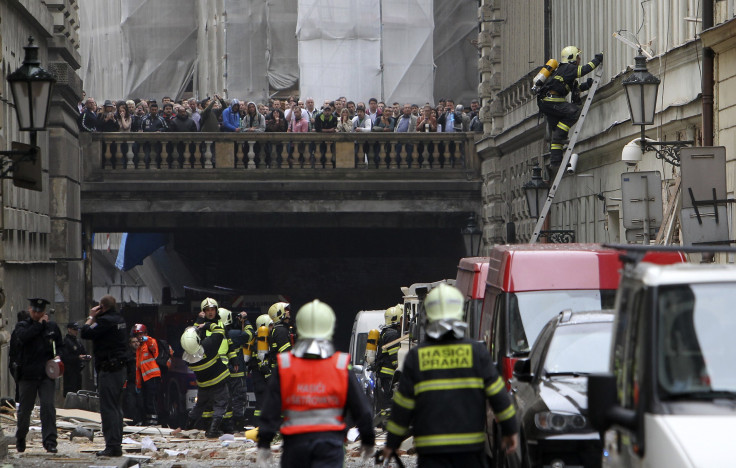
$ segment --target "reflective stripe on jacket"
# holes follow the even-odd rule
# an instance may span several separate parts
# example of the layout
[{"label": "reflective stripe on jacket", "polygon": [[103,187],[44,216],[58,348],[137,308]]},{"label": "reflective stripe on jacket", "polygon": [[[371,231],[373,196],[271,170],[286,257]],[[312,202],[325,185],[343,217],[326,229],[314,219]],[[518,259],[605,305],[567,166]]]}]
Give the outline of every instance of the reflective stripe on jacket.
[{"label": "reflective stripe on jacket", "polygon": [[153,337],[147,337],[146,341],[142,341],[136,352],[136,384],[137,388],[141,388],[143,382],[156,377],[161,377],[161,371],[155,360],[159,353],[158,347],[158,343]]},{"label": "reflective stripe on jacket", "polygon": [[224,340],[225,333],[223,329],[215,323],[209,323],[207,331],[211,334],[203,340],[201,344],[205,352],[204,358],[196,363],[188,364],[189,367],[195,374],[197,381],[198,387],[208,387],[216,385],[220,383],[231,375],[226,364],[222,362],[218,350]]},{"label": "reflective stripe on jacket", "polygon": [[287,435],[344,430],[346,426],[343,416],[348,390],[348,374],[349,354],[339,352],[326,359],[308,359],[298,358],[290,353],[278,354],[278,368],[280,383],[282,410],[284,417],[280,433]]}]

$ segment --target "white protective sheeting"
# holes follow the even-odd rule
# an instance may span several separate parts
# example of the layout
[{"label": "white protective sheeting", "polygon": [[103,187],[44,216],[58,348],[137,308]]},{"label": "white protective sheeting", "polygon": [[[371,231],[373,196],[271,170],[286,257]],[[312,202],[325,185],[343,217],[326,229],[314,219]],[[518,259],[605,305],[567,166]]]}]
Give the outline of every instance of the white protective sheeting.
[{"label": "white protective sheeting", "polygon": [[298,46],[296,38],[297,12],[297,3],[292,0],[268,0],[267,20],[268,30],[267,60],[268,66],[268,79],[272,89],[281,90],[293,88],[299,80],[298,55]]},{"label": "white protective sheeting", "polygon": [[263,0],[225,0],[225,9],[227,13],[226,28],[226,39],[227,65],[225,85],[228,91],[228,96],[263,102],[268,93],[269,88],[266,58],[267,30],[266,16],[267,6]]},{"label": "white protective sheeting", "polygon": [[302,96],[314,97],[317,103],[321,103],[324,99],[335,99],[341,96],[345,96],[354,101],[367,101],[370,96],[381,96],[380,63],[380,6],[378,2],[353,0],[299,0],[299,13],[296,32],[299,48],[300,91]]},{"label": "white protective sheeting", "polygon": [[470,101],[477,98],[477,88],[479,84],[479,74],[477,66],[479,55],[477,48],[470,42],[478,39],[478,21],[477,16],[478,2],[474,0],[443,1],[437,0],[434,4],[435,29],[434,34],[434,53],[436,69],[434,88],[434,95],[438,98],[453,98],[456,104],[469,105]]}]

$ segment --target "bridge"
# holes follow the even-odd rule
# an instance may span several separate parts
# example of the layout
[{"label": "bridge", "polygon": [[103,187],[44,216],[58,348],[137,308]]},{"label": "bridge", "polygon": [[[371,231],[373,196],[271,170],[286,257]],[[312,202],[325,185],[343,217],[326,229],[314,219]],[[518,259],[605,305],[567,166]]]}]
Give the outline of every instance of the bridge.
[{"label": "bridge", "polygon": [[469,213],[479,210],[481,193],[480,166],[472,133],[360,133],[338,134],[302,133],[85,133],[80,135],[83,169],[81,204],[83,223],[94,232],[139,231],[208,228],[308,227],[317,228],[349,227],[358,228],[461,228]]}]

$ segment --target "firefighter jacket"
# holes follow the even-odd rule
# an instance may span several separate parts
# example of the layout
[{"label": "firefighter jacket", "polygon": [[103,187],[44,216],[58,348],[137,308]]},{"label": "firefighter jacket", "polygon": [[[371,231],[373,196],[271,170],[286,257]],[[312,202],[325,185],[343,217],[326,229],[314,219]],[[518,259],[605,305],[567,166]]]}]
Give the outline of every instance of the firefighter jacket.
[{"label": "firefighter jacket", "polygon": [[17,323],[13,333],[16,339],[15,343],[18,361],[21,380],[38,380],[47,378],[45,369],[47,361],[62,353],[64,347],[61,333],[56,323],[51,321],[44,322],[36,321],[28,318]]},{"label": "firefighter jacket", "polygon": [[244,377],[246,369],[244,357],[242,349],[243,345],[248,343],[252,338],[252,328],[242,331],[239,329],[231,329],[226,332],[228,347],[228,366],[232,377]]},{"label": "firefighter jacket", "polygon": [[225,341],[225,333],[223,328],[216,323],[211,322],[206,326],[206,331],[209,335],[200,343],[204,350],[204,358],[197,362],[192,364],[188,364],[189,368],[195,373],[197,383],[199,387],[212,387],[224,381],[230,374],[228,367],[220,358],[219,349],[223,341]]},{"label": "firefighter jacket", "polygon": [[400,338],[397,325],[385,326],[381,331],[376,356],[376,361],[375,368],[379,375],[383,377],[393,378],[394,373],[398,366],[398,353],[400,346],[399,342],[389,347],[388,344]]},{"label": "firefighter jacket", "polygon": [[261,415],[258,447],[268,447],[278,430],[285,436],[295,441],[310,438],[322,440],[331,439],[342,445],[346,432],[345,418],[348,411],[356,423],[363,445],[373,445],[375,438],[370,407],[357,379],[349,370],[350,356],[346,353],[336,353],[325,359],[298,358],[289,351],[278,356],[279,363],[268,384],[267,394]]},{"label": "firefighter jacket", "polygon": [[[222,361],[228,366],[229,345],[226,337],[221,343],[219,347],[218,352]],[[224,326],[217,316],[215,319],[209,320],[205,318],[198,318],[195,322],[196,324],[200,324],[204,323],[209,324],[215,324],[224,331]],[[209,326],[205,328],[207,330],[205,336],[209,337],[213,333],[209,330]]]},{"label": "firefighter jacket", "polygon": [[290,350],[292,346],[291,337],[288,325],[282,322],[279,323],[274,325],[271,335],[271,340],[270,359],[272,368],[277,366],[277,355]]},{"label": "firefighter jacket", "polygon": [[145,336],[136,352],[136,388],[142,388],[142,383],[156,377],[161,377],[161,371],[159,367],[156,363],[156,358],[159,354],[158,343],[153,337]]},{"label": "firefighter jacket", "polygon": [[410,350],[405,359],[398,389],[394,394],[391,416],[386,428],[388,432],[386,446],[396,450],[409,431],[409,427],[413,426],[414,444],[419,454],[466,452],[482,451],[484,446],[486,419],[486,399],[490,402],[492,409],[504,435],[510,435],[519,431],[514,407],[505,389],[504,383],[491,362],[490,356],[483,344],[465,338],[457,340],[450,334],[439,340],[429,340]]},{"label": "firefighter jacket", "polygon": [[546,101],[559,102],[565,101],[565,96],[573,91],[577,85],[577,79],[588,74],[592,71],[602,62],[597,56],[590,62],[584,65],[578,65],[575,63],[564,63],[560,64],[553,74],[546,81],[540,92],[540,96]]}]

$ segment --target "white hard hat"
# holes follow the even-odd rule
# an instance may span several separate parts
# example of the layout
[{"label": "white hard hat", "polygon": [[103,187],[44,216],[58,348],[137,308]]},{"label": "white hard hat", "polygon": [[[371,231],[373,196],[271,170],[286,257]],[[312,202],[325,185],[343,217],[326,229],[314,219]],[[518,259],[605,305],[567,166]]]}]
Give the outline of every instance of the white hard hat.
[{"label": "white hard hat", "polygon": [[195,327],[189,327],[185,329],[185,330],[180,339],[181,347],[182,345],[183,350],[190,354],[195,354],[199,351],[200,347],[200,338]]},{"label": "white hard hat", "polygon": [[229,310],[224,308],[220,308],[218,309],[218,313],[221,323],[222,321],[223,326],[227,326],[231,324],[232,324],[232,312]]},{"label": "white hard hat", "polygon": [[450,319],[463,320],[463,312],[464,298],[462,293],[456,287],[442,283],[431,290],[427,295],[424,302],[424,306],[428,320],[431,322],[444,319]]},{"label": "white hard hat", "polygon": [[203,311],[207,308],[212,308],[210,307],[218,308],[218,304],[217,301],[212,298],[208,297],[201,302],[201,310]]},{"label": "white hard hat", "polygon": [[268,314],[261,314],[256,320],[256,327],[259,328],[262,326],[268,326],[272,324],[273,322],[271,318],[270,318]]},{"label": "white hard hat", "polygon": [[401,310],[394,306],[386,309],[384,316],[385,320],[385,324],[390,326],[391,325],[398,323],[401,317]]},{"label": "white hard hat", "polygon": [[277,302],[272,305],[269,309],[268,313],[269,317],[273,320],[274,323],[280,323],[286,315],[286,310],[291,304],[284,302]]},{"label": "white hard hat", "polygon": [[316,299],[301,307],[296,316],[296,325],[300,340],[301,338],[322,339],[331,340],[334,332],[336,317],[332,308],[328,305]]}]

